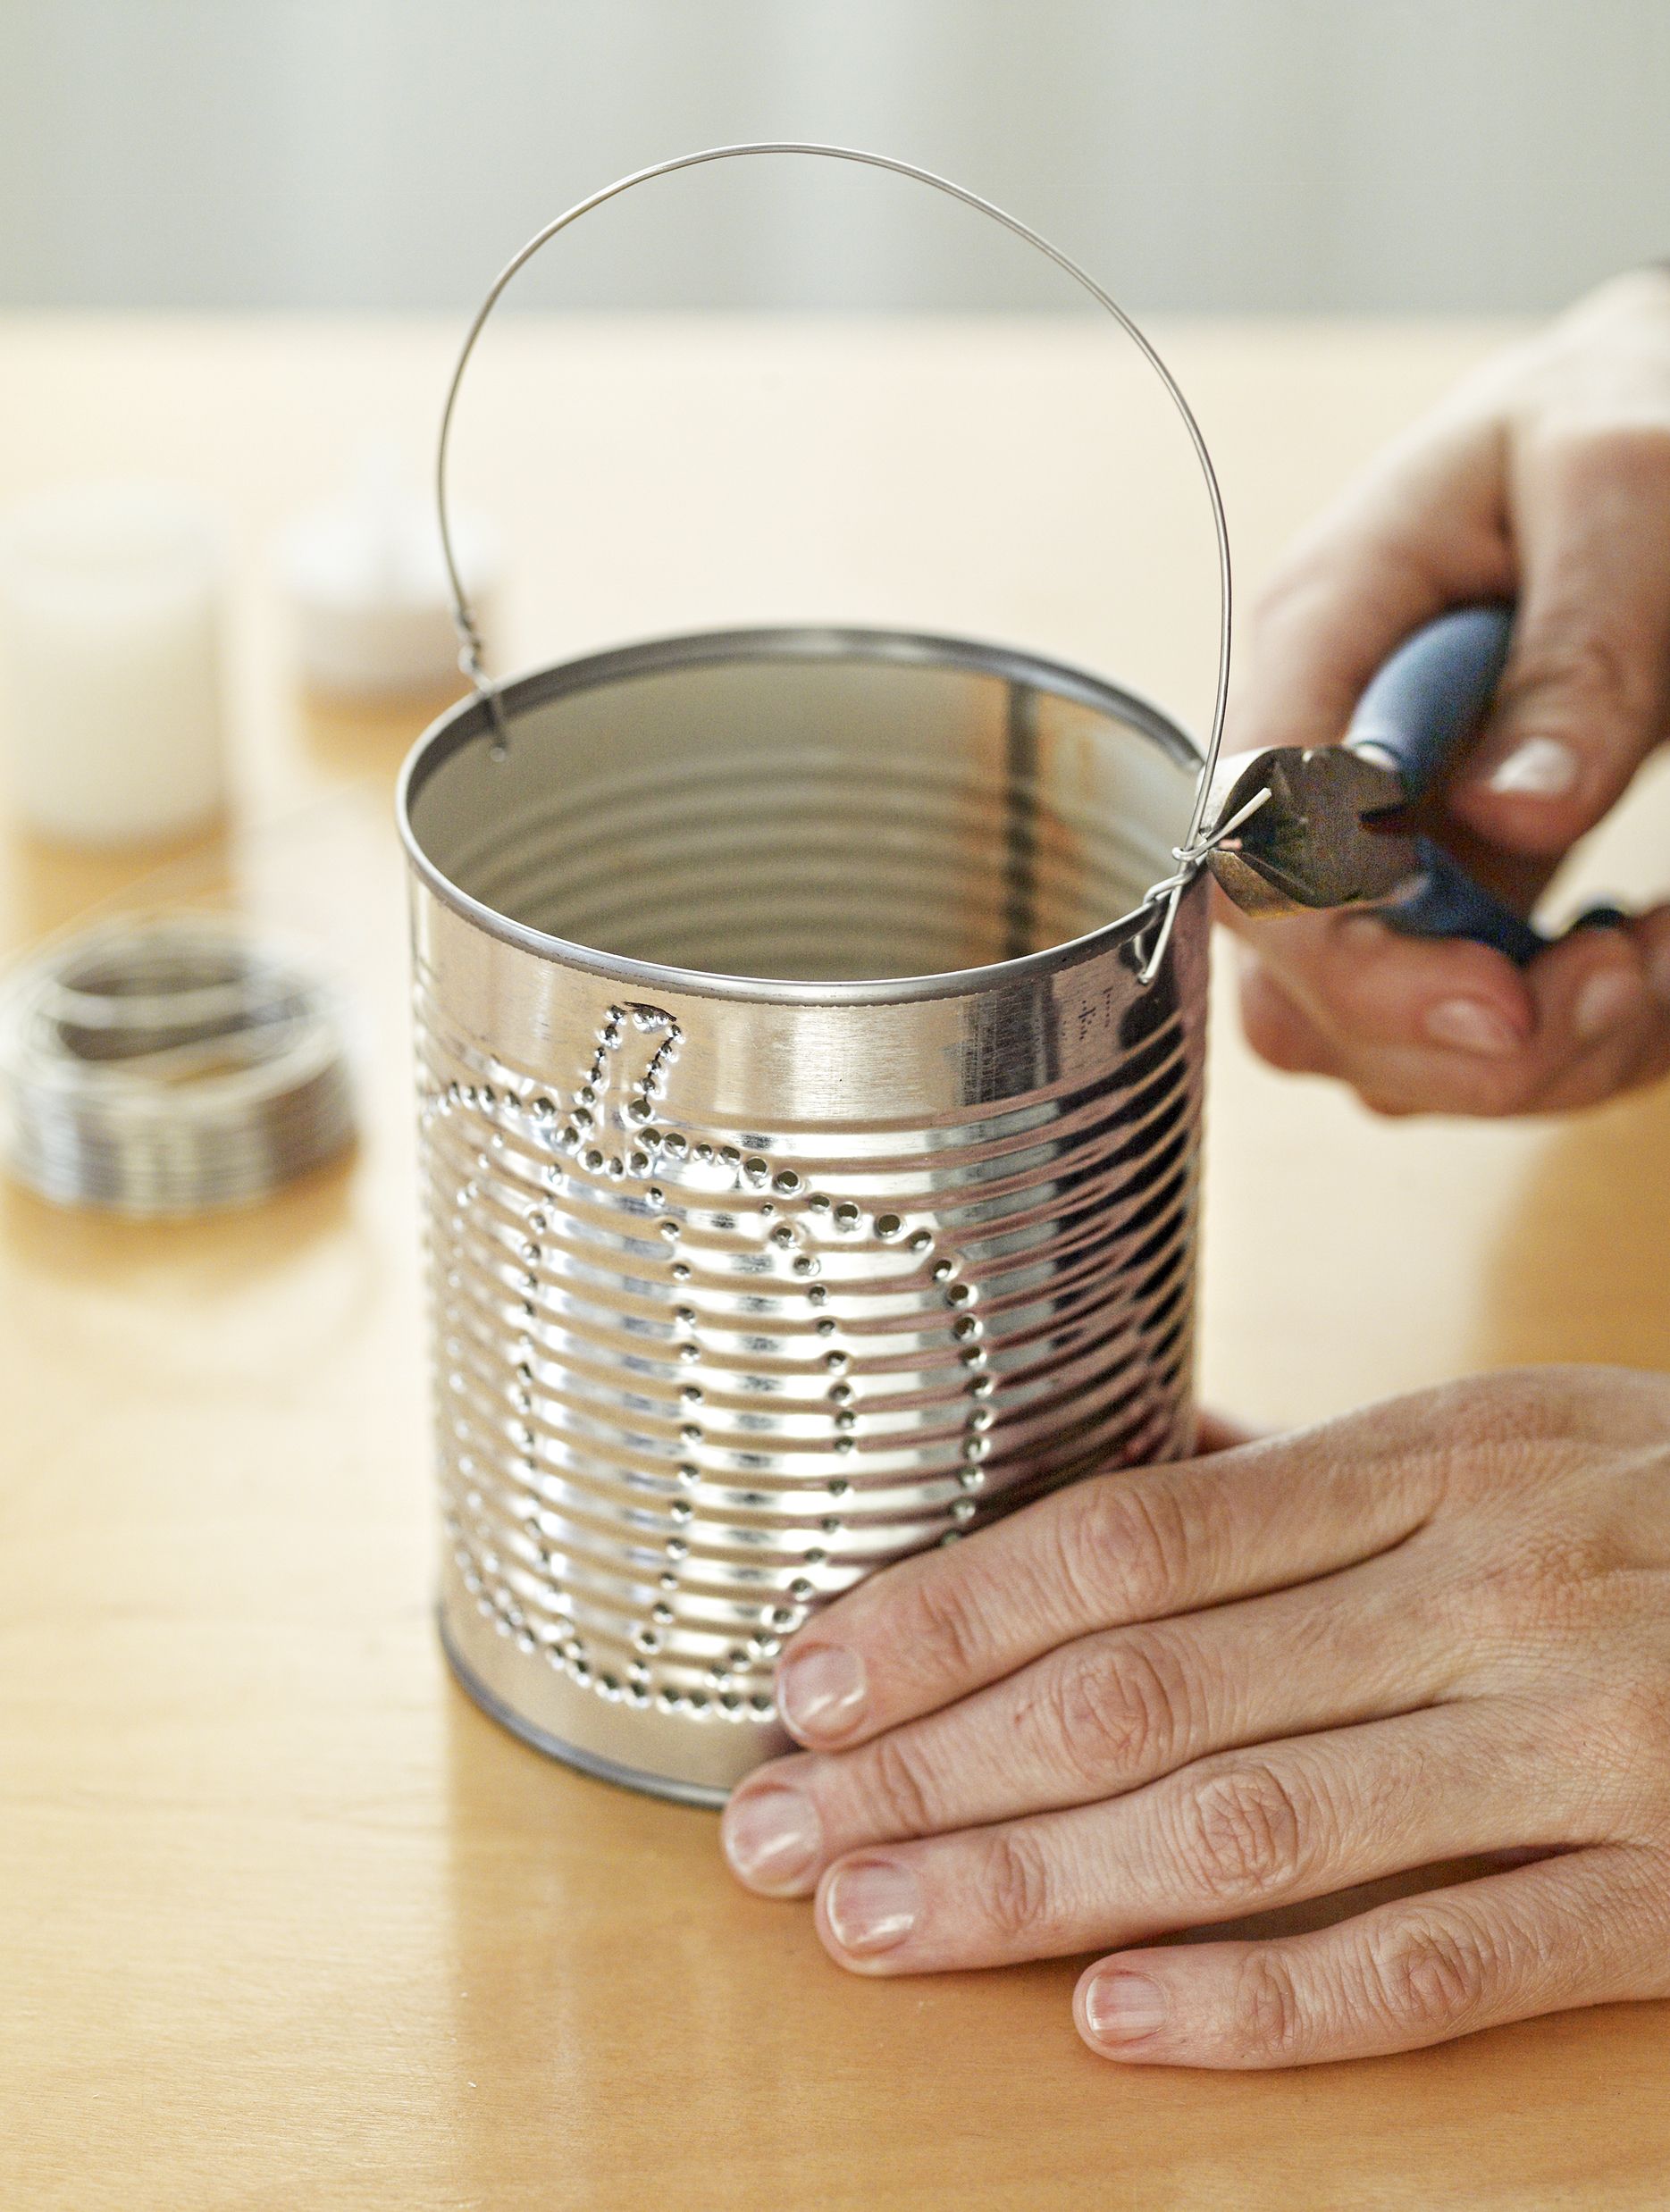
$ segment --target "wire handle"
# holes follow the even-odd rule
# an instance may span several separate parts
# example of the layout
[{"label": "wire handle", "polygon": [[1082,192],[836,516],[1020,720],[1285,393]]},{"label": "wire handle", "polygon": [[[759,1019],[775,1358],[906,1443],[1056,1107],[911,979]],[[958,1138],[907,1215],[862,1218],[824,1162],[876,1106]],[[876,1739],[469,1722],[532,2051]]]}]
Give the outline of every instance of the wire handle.
[{"label": "wire handle", "polygon": [[1160,910],[1159,927],[1139,970],[1143,983],[1152,980],[1165,951],[1181,898],[1202,869],[1211,841],[1202,842],[1203,823],[1221,743],[1229,680],[1232,584],[1227,524],[1216,474],[1196,419],[1170,369],[1137,324],[1083,268],[1030,226],[976,193],[917,164],[872,152],[816,142],[744,142],[716,147],[663,161],[623,177],[573,205],[529,239],[498,274],[467,330],[449,387],[441,418],[436,466],[436,492],[442,549],[460,645],[459,666],[484,705],[498,747],[506,742],[498,691],[484,669],[480,630],[463,586],[452,541],[448,503],[448,460],[454,413],[465,372],[488,317],[513,278],[547,243],[580,218],[645,181],[710,163],[753,155],[797,155],[853,163],[901,175],[928,186],[983,214],[1041,253],[1114,318],[1159,378],[1190,439],[1210,502],[1218,558],[1220,611],[1219,661],[1211,726],[1185,840],[1174,851],[1178,870],[1150,889],[1141,906]]}]

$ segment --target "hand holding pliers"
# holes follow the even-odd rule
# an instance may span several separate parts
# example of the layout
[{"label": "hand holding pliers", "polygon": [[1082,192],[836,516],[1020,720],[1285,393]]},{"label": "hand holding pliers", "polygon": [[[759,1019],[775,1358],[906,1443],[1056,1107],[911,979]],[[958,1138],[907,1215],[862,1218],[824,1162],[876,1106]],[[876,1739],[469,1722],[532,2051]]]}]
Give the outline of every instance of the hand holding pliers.
[{"label": "hand holding pliers", "polygon": [[[1478,730],[1490,707],[1507,655],[1514,609],[1495,603],[1452,609],[1414,633],[1380,667],[1363,694],[1343,742],[1334,746],[1276,748],[1222,762],[1211,806],[1208,864],[1225,893],[1250,914],[1288,913],[1307,909],[1363,908],[1410,934],[1474,939],[1524,966],[1551,940],[1486,888],[1445,847],[1406,818],[1437,787]],[[1604,907],[1582,917],[1587,925],[1618,918]]]}]

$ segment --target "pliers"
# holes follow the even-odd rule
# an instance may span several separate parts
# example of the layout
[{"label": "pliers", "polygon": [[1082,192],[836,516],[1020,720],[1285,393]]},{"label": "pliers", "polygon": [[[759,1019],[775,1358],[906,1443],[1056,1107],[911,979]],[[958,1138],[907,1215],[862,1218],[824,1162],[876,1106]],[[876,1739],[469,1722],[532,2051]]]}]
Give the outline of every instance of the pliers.
[{"label": "pliers", "polygon": [[[1279,748],[1224,761],[1209,812],[1208,864],[1225,893],[1251,914],[1290,913],[1302,909],[1364,908],[1406,934],[1477,940],[1525,966],[1550,940],[1475,880],[1451,852],[1404,819],[1437,785],[1483,719],[1506,660],[1514,609],[1492,603],[1454,609],[1417,630],[1380,668],[1363,694],[1343,743],[1320,748]],[[1616,921],[1615,910],[1598,908],[1582,918],[1585,924]]]}]

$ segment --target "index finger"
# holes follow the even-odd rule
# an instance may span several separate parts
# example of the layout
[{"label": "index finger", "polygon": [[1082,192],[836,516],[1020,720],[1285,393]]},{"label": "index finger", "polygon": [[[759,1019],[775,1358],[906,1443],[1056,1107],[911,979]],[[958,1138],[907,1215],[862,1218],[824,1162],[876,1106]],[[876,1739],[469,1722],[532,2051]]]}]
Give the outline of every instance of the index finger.
[{"label": "index finger", "polygon": [[1201,1460],[1124,1470],[1077,1482],[961,1542],[906,1561],[845,1596],[795,1637],[777,1672],[778,1708],[791,1734],[811,1749],[856,1744],[1001,1679],[1067,1639],[1300,1583],[1358,1563],[1400,1542],[1429,1516],[1433,1501],[1422,1455],[1398,1449],[1397,1430],[1332,1423],[1324,1430],[1256,1442]]},{"label": "index finger", "polygon": [[[1383,1112],[1433,1111],[1492,1116],[1576,1109],[1651,1077],[1662,1068],[1670,1042],[1670,926],[1654,914],[1631,926],[1575,930],[1543,951],[1523,971],[1480,944],[1403,937],[1369,916],[1308,917],[1267,923],[1240,981],[1244,1025],[1255,1048],[1280,1066],[1345,1076],[1372,1108]],[[1259,945],[1270,944],[1272,957],[1258,959]]]},{"label": "index finger", "polygon": [[1454,408],[1439,423],[1422,423],[1399,440],[1298,541],[1259,604],[1231,713],[1234,750],[1330,744],[1343,736],[1360,694],[1391,650],[1425,621],[1457,603],[1510,595],[1514,587],[1513,550],[1502,529],[1499,490],[1500,447],[1489,426]]}]

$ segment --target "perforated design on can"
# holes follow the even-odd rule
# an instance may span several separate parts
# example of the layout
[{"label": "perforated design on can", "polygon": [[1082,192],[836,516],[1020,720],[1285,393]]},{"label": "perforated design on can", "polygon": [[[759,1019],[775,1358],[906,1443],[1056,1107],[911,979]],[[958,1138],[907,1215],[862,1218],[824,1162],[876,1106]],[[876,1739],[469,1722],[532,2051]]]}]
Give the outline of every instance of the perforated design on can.
[{"label": "perforated design on can", "polygon": [[600,995],[595,1028],[555,1044],[556,1083],[457,1032],[420,969],[416,1004],[427,1245],[433,1303],[444,1519],[458,1586],[492,1630],[598,1698],[716,1723],[772,1723],[772,1663],[809,1612],[887,1559],[978,1526],[989,1512],[1089,1470],[1160,1457],[1186,1441],[1199,1051],[1175,1010],[1093,1081],[1064,1082],[920,1131],[714,1129],[679,1087],[684,1028],[666,1009]]}]

